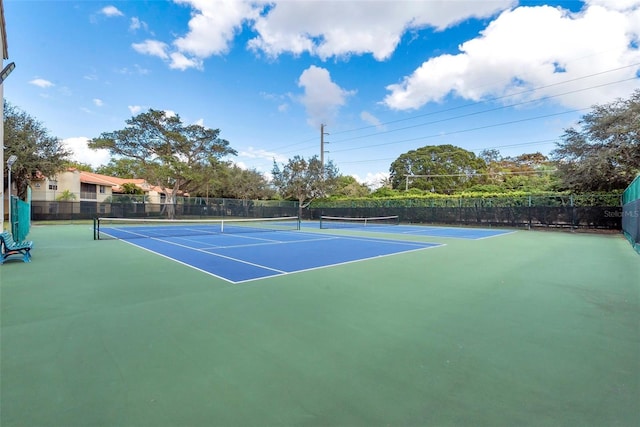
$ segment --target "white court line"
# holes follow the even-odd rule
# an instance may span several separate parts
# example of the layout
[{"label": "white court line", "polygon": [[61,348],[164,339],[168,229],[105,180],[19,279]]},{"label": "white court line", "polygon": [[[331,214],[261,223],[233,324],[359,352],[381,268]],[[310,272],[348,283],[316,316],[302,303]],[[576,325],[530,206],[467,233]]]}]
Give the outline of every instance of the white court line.
[{"label": "white court line", "polygon": [[173,245],[196,251],[210,255],[234,261],[241,263],[268,270],[273,271],[280,273],[286,273],[285,271],[269,267],[235,258],[227,256],[206,251],[202,249],[195,248],[190,246],[184,245],[177,243],[158,238],[150,238],[153,240],[159,241]]},{"label": "white court line", "polygon": [[[373,256],[371,257],[331,264],[288,272],[281,273],[281,275],[287,275],[323,269],[326,268],[349,264],[368,260],[377,259],[403,254],[445,246],[447,244],[432,244],[432,246],[423,247],[414,249],[382,255]],[[241,284],[273,277],[278,277],[275,275],[271,276],[261,277],[232,282],[232,283]]]},{"label": "white court line", "polygon": [[391,256],[444,246],[447,244],[427,243],[430,246],[424,246],[425,242],[409,242],[396,240],[360,237],[335,235],[328,235],[328,237],[316,238],[320,235],[313,233],[299,233],[315,237],[315,239],[289,241],[277,243],[257,243],[253,245],[230,246],[232,247],[261,246],[271,244],[282,244],[306,242],[343,239],[360,241],[388,243],[411,246],[419,246],[414,249],[382,255],[379,255],[315,267],[288,272],[283,270],[273,268],[236,258],[215,253],[174,242],[154,237],[147,237],[150,239],[196,251],[213,256],[226,259],[277,273],[268,275],[244,280],[236,281],[231,280],[223,276],[218,275],[172,257],[139,245],[124,239],[118,239],[134,246],[163,257],[212,276],[233,284],[240,284],[248,282],[260,280],[281,275],[285,275],[321,269],[363,261]]},{"label": "white court line", "polygon": [[[193,269],[230,283],[234,284],[237,283],[223,276],[220,276],[209,271],[200,268],[188,263],[184,262],[161,253],[135,244],[129,241],[122,239],[117,239],[125,243],[154,254]],[[276,274],[269,276],[265,276],[265,278],[268,277],[276,276]]]},{"label": "white court line", "polygon": [[514,230],[512,231],[506,232],[489,236],[482,237],[474,239],[475,240],[482,240],[491,238],[498,237],[506,235],[513,234],[518,232],[518,230]]},{"label": "white court line", "polygon": [[[300,243],[318,241],[330,240],[338,238],[342,238],[340,236],[318,237],[320,235],[310,234],[306,235],[315,237],[311,239],[289,240],[266,239],[248,236],[247,235],[239,236],[235,234],[227,234],[227,236],[241,237],[241,238],[249,240],[258,240],[263,242],[258,243],[223,245],[212,245],[203,247],[199,249],[206,250],[223,249],[239,247],[244,247],[261,246],[277,244]],[[177,237],[175,238],[183,241],[201,244],[210,243],[203,241],[185,237]]]}]

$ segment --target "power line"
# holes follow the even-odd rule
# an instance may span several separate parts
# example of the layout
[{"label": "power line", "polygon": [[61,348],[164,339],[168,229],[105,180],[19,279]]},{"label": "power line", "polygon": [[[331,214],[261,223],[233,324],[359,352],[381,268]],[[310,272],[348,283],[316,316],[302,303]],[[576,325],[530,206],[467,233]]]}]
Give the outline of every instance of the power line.
[{"label": "power line", "polygon": [[366,147],[358,147],[339,150],[335,150],[332,152],[340,152],[351,151],[395,144],[405,142],[410,142],[427,139],[469,132],[491,128],[504,126],[518,123],[563,115],[591,109],[591,107],[584,108],[549,114],[531,117],[505,122],[465,129],[449,132],[434,134],[396,141],[387,142],[373,145],[369,145]]},{"label": "power line", "polygon": [[452,177],[459,177],[482,176],[490,176],[513,175],[524,175],[544,173],[552,173],[557,172],[557,169],[550,169],[546,170],[520,171],[505,171],[501,172],[479,173],[470,173],[448,174],[437,174],[415,175],[405,175],[405,178],[429,178]]},{"label": "power line", "polygon": [[[603,71],[547,85],[537,87],[497,97],[491,98],[441,110],[422,114],[410,117],[368,126],[340,131],[333,133],[336,135],[364,130],[401,122],[448,112],[497,101],[504,99],[529,93],[544,89],[569,83],[617,71],[623,70],[628,68],[640,66],[640,62],[633,64]],[[636,77],[622,81],[637,79]],[[349,139],[339,141],[341,142],[351,140]]]},{"label": "power line", "polygon": [[557,169],[549,169],[545,170],[521,171],[511,171],[489,172],[464,173],[452,174],[441,174],[407,175],[404,176],[405,180],[405,190],[409,190],[409,178],[433,178],[456,177],[468,177],[466,178],[481,176],[493,176],[516,175],[529,175],[543,173],[553,173],[557,171]]},{"label": "power line", "polygon": [[[530,93],[541,90],[599,76],[610,73],[638,66],[640,66],[640,61],[636,63],[570,79],[501,96],[491,98],[441,110],[422,114],[410,117],[368,126],[340,131],[333,132],[334,136],[388,125],[458,110],[501,100]],[[537,102],[582,91],[594,89],[608,85],[615,84],[637,79],[637,77],[633,77],[627,79],[601,84],[559,94],[494,108],[493,109],[461,115],[435,121],[428,122],[382,132],[378,132],[336,141],[333,143],[350,141],[388,133],[396,132],[413,128],[457,119],[513,107],[528,103]],[[289,144],[274,148],[273,150],[294,147],[313,142],[317,143],[317,138],[311,137],[300,142]],[[567,111],[567,113],[584,110],[582,109]],[[285,154],[297,150],[284,151]],[[406,142],[411,140],[396,141],[399,142]],[[336,152],[347,150],[334,150]],[[370,146],[361,148],[369,148]]]},{"label": "power line", "polygon": [[[507,144],[489,147],[468,149],[467,151],[480,151],[494,149],[509,148],[522,146],[533,145],[541,145],[555,143],[557,139],[547,139],[545,140],[533,141],[522,143]],[[361,160],[341,162],[341,164],[366,163],[382,161],[392,161],[398,158],[387,158],[377,159]],[[450,152],[444,152],[439,154],[446,154]]]},{"label": "power line", "polygon": [[[465,118],[477,115],[489,113],[505,109],[542,101],[583,91],[590,90],[606,86],[638,79],[635,77],[612,82],[606,83],[585,88],[575,90],[532,100],[524,101],[518,103],[501,106],[490,109],[447,118],[418,124],[392,130],[365,135],[343,140],[334,141],[336,143],[365,138],[409,129],[419,127]],[[345,149],[343,150],[334,150],[337,152],[351,150],[349,149]],[[369,146],[364,148],[369,148]]]}]

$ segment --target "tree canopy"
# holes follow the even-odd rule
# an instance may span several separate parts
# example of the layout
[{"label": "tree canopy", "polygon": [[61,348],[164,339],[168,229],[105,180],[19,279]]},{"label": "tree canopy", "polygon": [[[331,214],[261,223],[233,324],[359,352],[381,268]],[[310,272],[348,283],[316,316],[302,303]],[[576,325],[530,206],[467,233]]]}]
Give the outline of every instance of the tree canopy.
[{"label": "tree canopy", "polygon": [[325,197],[331,194],[335,188],[338,176],[338,171],[334,164],[330,161],[323,165],[316,155],[307,160],[300,156],[295,156],[286,163],[281,170],[275,161],[272,172],[273,176],[273,183],[282,197],[286,199],[298,200],[300,210],[305,207],[312,201],[319,198]]},{"label": "tree canopy", "polygon": [[556,162],[563,188],[579,192],[621,190],[627,187],[640,171],[640,90],[636,90],[629,99],[620,99],[607,104],[594,106],[591,112],[582,117],[577,128],[572,127],[566,130],[552,155]]},{"label": "tree canopy", "polygon": [[138,178],[143,177],[144,172],[144,167],[143,162],[137,159],[127,158],[114,158],[112,157],[108,163],[97,168],[96,173],[109,176],[113,176],[121,178]]},{"label": "tree canopy", "polygon": [[[40,174],[47,176],[54,176],[64,169],[69,159],[70,153],[64,146],[61,140],[51,135],[43,124],[25,112],[4,100],[4,131],[5,159],[14,154],[18,157],[12,168],[12,180],[16,185],[18,196],[23,199],[26,197],[27,189],[32,178]],[[2,167],[7,168],[5,163]]]},{"label": "tree canopy", "polygon": [[[202,166],[215,164],[222,157],[236,154],[235,150],[231,148],[228,141],[220,138],[220,129],[210,129],[196,124],[184,125],[179,115],[168,114],[164,111],[151,109],[147,112],[139,114],[126,121],[127,126],[123,129],[104,133],[89,142],[89,147],[95,149],[108,149],[111,154],[137,161],[139,166],[143,169],[144,177],[147,181],[164,189],[170,206],[174,204],[178,194],[196,188],[204,179],[202,173],[207,169]],[[173,210],[168,210],[168,216],[173,217]]]},{"label": "tree canopy", "polygon": [[347,198],[348,197],[355,198],[364,197],[368,196],[371,192],[367,185],[359,183],[353,176],[345,175],[341,175],[337,177],[335,189],[332,195],[334,196]]},{"label": "tree canopy", "polygon": [[472,186],[469,190],[478,191],[500,192],[519,191],[547,191],[554,190],[558,184],[558,180],[555,174],[556,167],[548,157],[539,152],[522,154],[514,157],[502,157],[499,151],[495,149],[481,151],[479,157],[485,161],[486,165],[484,173],[478,180],[480,184]]},{"label": "tree canopy", "polygon": [[390,178],[394,189],[414,188],[441,193],[447,193],[466,188],[476,182],[475,175],[483,170],[485,166],[485,162],[473,153],[462,148],[446,144],[448,145],[425,146],[400,155],[390,166]]}]

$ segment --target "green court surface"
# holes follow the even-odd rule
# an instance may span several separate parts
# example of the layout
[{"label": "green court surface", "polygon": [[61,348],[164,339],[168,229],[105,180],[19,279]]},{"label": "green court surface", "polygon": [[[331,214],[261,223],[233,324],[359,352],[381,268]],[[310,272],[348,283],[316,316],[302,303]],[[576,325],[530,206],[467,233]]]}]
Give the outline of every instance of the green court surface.
[{"label": "green court surface", "polygon": [[30,265],[17,257],[1,266],[0,426],[14,426],[635,426],[640,425],[640,257],[622,236],[523,231],[480,241],[417,236],[401,238],[447,244],[440,247],[234,285],[120,241],[93,241],[90,225],[34,225],[29,236],[35,245]]}]

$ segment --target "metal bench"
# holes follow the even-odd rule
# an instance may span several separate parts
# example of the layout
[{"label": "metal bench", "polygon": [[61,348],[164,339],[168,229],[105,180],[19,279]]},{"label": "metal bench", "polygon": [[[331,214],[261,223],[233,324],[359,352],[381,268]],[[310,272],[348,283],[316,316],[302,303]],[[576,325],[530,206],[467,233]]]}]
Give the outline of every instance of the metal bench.
[{"label": "metal bench", "polygon": [[5,259],[12,255],[23,255],[23,262],[31,262],[31,254],[30,252],[33,246],[33,242],[29,241],[17,242],[13,240],[13,238],[9,232],[4,232],[0,234],[0,264],[4,263]]}]

